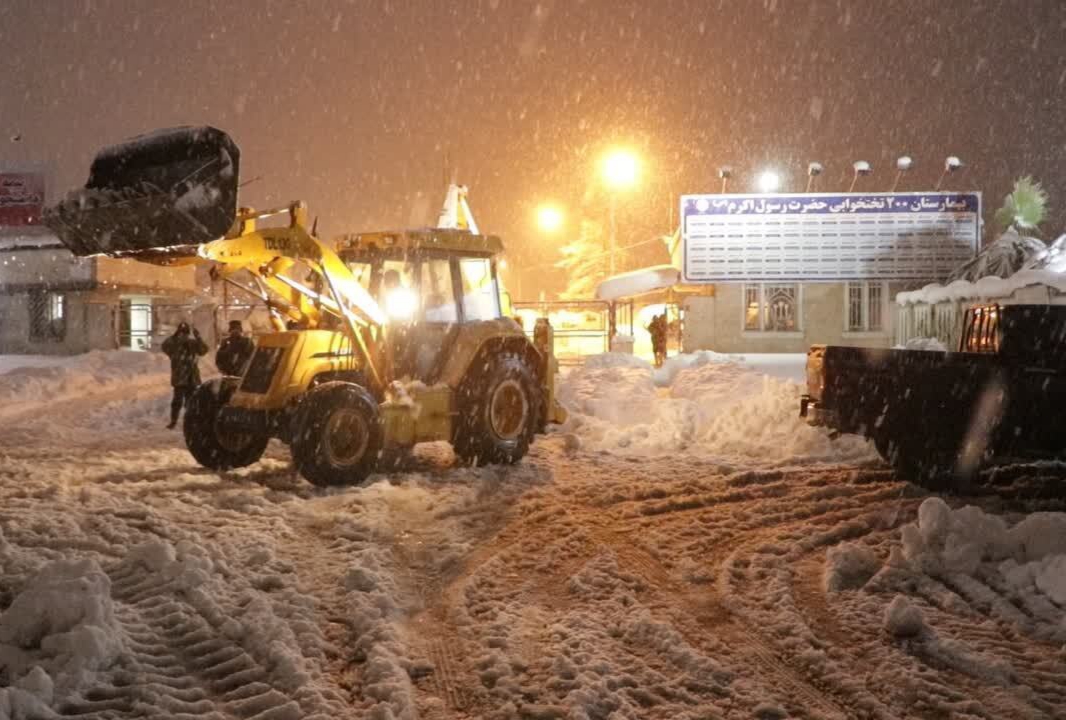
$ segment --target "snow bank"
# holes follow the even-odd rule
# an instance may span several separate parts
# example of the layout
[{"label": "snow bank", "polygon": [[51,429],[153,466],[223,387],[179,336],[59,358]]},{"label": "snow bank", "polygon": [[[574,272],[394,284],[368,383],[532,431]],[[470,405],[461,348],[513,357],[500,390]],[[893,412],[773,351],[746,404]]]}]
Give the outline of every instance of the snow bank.
[{"label": "snow bank", "polygon": [[163,354],[128,351],[95,351],[86,354],[65,358],[52,365],[44,365],[31,359],[29,366],[13,368],[0,376],[0,406],[31,402],[54,401],[88,394],[117,387],[149,384],[158,385],[169,373],[169,360]]},{"label": "snow bank", "polygon": [[584,367],[574,369],[560,381],[559,396],[572,415],[562,430],[576,436],[585,449],[623,452],[634,454],[660,454],[684,450],[718,456],[728,456],[777,462],[799,458],[822,460],[862,459],[873,457],[866,441],[851,437],[831,441],[824,431],[809,426],[799,418],[797,410],[801,387],[789,381],[769,377],[722,354],[703,352],[673,358],[657,371],[643,362],[614,355],[590,357]]},{"label": "snow bank", "polygon": [[42,568],[0,617],[0,666],[16,687],[0,690],[0,709],[6,704],[11,705],[13,717],[38,717],[51,715],[46,708],[94,684],[96,673],[110,668],[126,649],[123,636],[115,618],[111,595],[111,581],[94,559],[56,561]]}]

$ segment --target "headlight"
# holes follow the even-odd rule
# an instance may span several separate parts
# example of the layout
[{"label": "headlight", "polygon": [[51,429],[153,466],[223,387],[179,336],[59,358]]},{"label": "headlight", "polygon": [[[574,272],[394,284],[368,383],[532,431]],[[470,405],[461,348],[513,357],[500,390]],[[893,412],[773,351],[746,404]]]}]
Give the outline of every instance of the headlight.
[{"label": "headlight", "polygon": [[417,298],[414,292],[410,288],[402,287],[396,287],[386,293],[385,304],[385,310],[389,317],[395,320],[408,320],[412,318],[417,308]]}]

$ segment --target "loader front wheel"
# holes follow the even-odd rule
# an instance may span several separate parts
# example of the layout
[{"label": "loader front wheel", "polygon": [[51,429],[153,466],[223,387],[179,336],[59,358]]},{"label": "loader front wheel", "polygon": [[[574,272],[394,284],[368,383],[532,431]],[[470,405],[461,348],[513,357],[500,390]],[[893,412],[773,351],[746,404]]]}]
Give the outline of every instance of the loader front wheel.
[{"label": "loader front wheel", "polygon": [[465,462],[480,465],[495,463],[512,464],[520,460],[527,452],[537,429],[542,410],[541,394],[532,371],[520,356],[504,355],[493,364],[485,378],[468,378],[459,392],[459,413],[453,444],[457,456]]},{"label": "loader front wheel", "polygon": [[253,433],[232,431],[225,428],[220,421],[221,412],[236,389],[237,378],[225,378],[207,381],[198,387],[186,408],[183,425],[183,432],[187,448],[201,466],[214,470],[226,470],[244,467],[255,463],[261,458],[269,441],[269,436]]},{"label": "loader front wheel", "polygon": [[330,486],[361,483],[374,471],[382,444],[382,431],[376,400],[361,386],[346,382],[327,382],[313,388],[303,397],[293,420],[292,451],[294,461],[300,473],[311,483],[320,486]]}]

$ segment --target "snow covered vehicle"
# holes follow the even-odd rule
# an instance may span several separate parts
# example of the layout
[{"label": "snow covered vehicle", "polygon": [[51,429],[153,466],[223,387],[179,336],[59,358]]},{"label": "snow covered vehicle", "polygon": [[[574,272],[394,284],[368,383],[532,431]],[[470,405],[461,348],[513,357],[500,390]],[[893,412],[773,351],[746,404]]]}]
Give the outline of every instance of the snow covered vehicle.
[{"label": "snow covered vehicle", "polygon": [[928,485],[968,479],[984,464],[1010,459],[1050,459],[1066,457],[1066,305],[988,305],[967,310],[957,352],[895,349],[871,349],[815,345],[809,349],[806,369],[808,394],[801,399],[800,413],[811,424],[871,438],[880,454],[903,477]]},{"label": "snow covered vehicle", "polygon": [[[208,261],[215,275],[266,304],[272,315],[276,331],[262,336],[243,376],[208,380],[195,393],[183,421],[186,444],[199,464],[214,469],[242,467],[258,461],[272,437],[289,443],[298,470],[312,483],[323,485],[359,482],[373,471],[382,448],[409,447],[424,441],[449,441],[462,460],[480,463],[514,463],[524,456],[534,435],[565,416],[553,392],[556,369],[550,327],[544,319],[533,343],[502,307],[495,259],[504,248],[498,237],[478,234],[462,189],[452,185],[443,215],[453,218],[447,227],[341,236],[332,247],[318,240],[302,203],[264,212],[236,207],[239,150],[226,134],[212,128],[181,128],[154,133],[102,151],[94,162],[88,184],[46,211],[45,221],[76,255],[106,254],[165,264]],[[284,225],[257,228],[258,222],[280,215]]]}]

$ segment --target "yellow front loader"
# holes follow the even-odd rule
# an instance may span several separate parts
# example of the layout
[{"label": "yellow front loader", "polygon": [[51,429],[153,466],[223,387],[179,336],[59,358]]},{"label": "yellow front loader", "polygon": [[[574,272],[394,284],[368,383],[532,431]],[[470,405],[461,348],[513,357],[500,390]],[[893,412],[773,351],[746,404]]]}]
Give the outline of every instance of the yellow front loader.
[{"label": "yellow front loader", "polygon": [[176,128],[144,136],[102,151],[94,161],[87,185],[46,210],[45,221],[76,255],[103,254],[165,264],[210,262],[214,275],[262,301],[270,310],[276,330],[258,338],[257,348],[243,375],[207,381],[197,390],[187,410],[183,428],[187,446],[200,465],[222,470],[256,463],[272,437],[289,444],[297,468],[312,483],[326,485],[361,482],[374,470],[380,451],[430,441],[449,441],[462,461],[473,463],[513,463],[524,457],[535,434],[566,417],[553,392],[556,369],[550,327],[544,319],[532,343],[502,308],[496,261],[503,248],[499,238],[471,232],[463,190],[453,187],[448,201],[455,207],[453,227],[342,236],[332,248],[315,237],[302,202],[262,213],[237,206],[239,149],[225,133],[213,128]]}]

